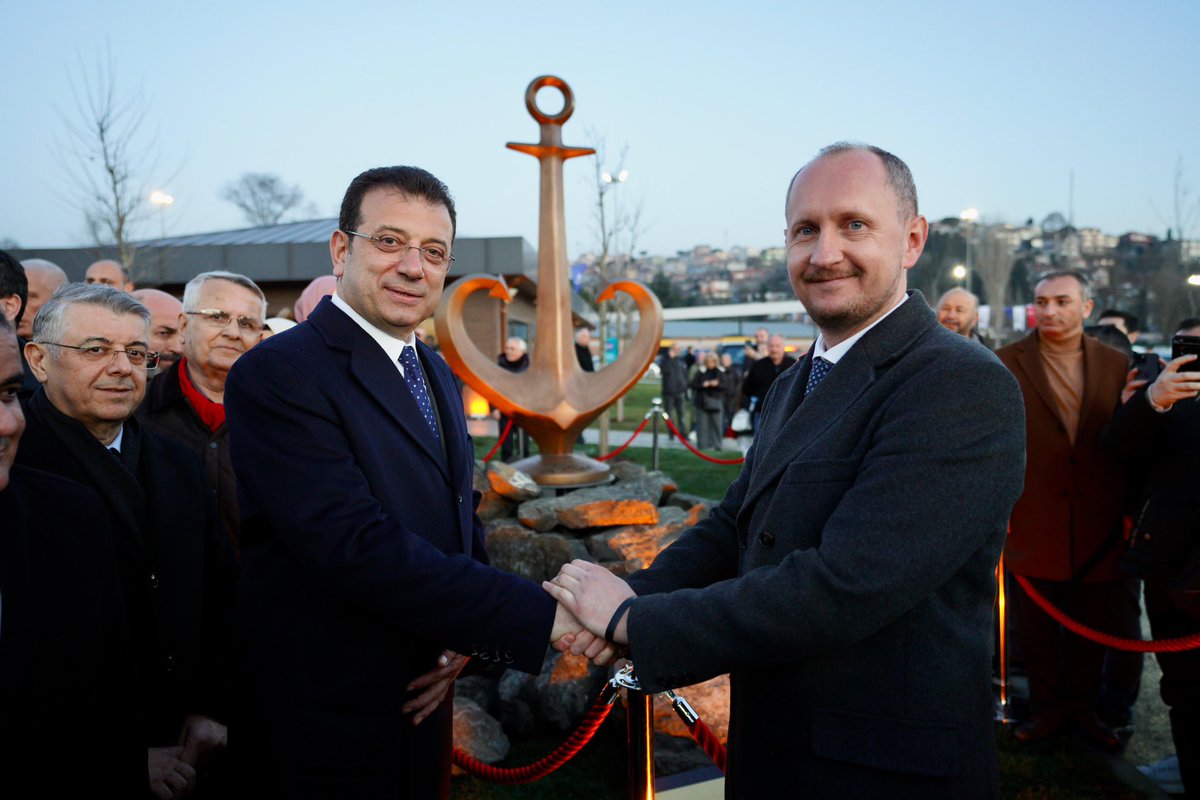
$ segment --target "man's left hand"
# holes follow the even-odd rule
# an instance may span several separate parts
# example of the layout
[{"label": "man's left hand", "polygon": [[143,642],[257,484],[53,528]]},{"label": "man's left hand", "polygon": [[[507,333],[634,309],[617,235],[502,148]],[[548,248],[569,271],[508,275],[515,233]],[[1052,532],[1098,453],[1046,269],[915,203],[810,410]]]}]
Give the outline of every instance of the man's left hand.
[{"label": "man's left hand", "polygon": [[436,709],[446,697],[454,681],[470,659],[470,658],[446,649],[438,658],[438,666],[410,682],[406,689],[411,692],[420,692],[417,696],[406,702],[402,708],[403,714],[413,713],[413,724],[418,725]]}]

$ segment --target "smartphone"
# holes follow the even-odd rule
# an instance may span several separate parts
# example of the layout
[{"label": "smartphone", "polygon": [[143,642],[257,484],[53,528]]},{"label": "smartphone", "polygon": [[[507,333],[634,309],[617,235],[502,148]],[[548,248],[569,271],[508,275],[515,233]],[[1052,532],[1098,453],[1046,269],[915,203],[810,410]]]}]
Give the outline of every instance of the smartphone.
[{"label": "smartphone", "polygon": [[[1191,336],[1179,335],[1172,338],[1172,360],[1176,359],[1184,355],[1193,354],[1200,355],[1200,336]],[[1196,362],[1191,362],[1188,366],[1189,371],[1195,366]]]}]

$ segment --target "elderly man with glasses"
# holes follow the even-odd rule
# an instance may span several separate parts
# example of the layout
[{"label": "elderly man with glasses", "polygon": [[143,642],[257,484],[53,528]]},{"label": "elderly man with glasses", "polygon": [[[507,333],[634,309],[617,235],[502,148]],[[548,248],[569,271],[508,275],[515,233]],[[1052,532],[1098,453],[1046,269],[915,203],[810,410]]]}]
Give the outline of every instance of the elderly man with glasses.
[{"label": "elderly man with glasses", "polygon": [[198,458],[181,445],[145,429],[132,417],[146,391],[147,370],[157,365],[157,354],[148,350],[150,313],[132,297],[104,285],[69,284],[60,288],[41,308],[25,351],[31,368],[41,387],[27,403],[25,429],[16,462],[58,475],[93,489],[106,503],[138,668],[138,707],[143,742],[148,745],[149,791],[159,797],[184,796],[193,790],[197,772],[224,748],[223,695],[227,667],[229,612],[237,569],[217,521],[215,507]]},{"label": "elderly man with glasses", "polygon": [[236,273],[216,271],[198,274],[185,287],[179,325],[182,335],[182,359],[153,380],[137,414],[147,428],[179,441],[202,459],[209,484],[215,489],[222,527],[236,551],[238,540],[238,513],[235,476],[230,458],[224,401],[226,379],[233,364],[263,337],[267,303],[263,292],[251,279]]}]

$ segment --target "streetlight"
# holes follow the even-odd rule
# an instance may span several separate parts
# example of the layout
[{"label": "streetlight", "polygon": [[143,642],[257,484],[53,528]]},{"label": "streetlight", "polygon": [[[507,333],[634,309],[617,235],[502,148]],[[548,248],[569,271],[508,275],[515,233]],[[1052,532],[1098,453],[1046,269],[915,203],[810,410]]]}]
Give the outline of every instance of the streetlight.
[{"label": "streetlight", "polygon": [[954,279],[958,281],[962,285],[967,275],[967,269],[962,263],[954,266],[951,272]]},{"label": "streetlight", "polygon": [[160,214],[160,237],[165,239],[165,209],[174,203],[174,197],[168,193],[160,190],[155,190],[149,195],[149,199],[152,204],[158,207]]},{"label": "streetlight", "polygon": [[1200,287],[1200,273],[1196,273],[1188,276],[1187,281],[1188,285],[1194,287]]},{"label": "streetlight", "polygon": [[[1194,273],[1187,276],[1186,283],[1193,288],[1200,288],[1200,273]],[[1193,315],[1197,313],[1196,292],[1189,292],[1189,306]]]}]

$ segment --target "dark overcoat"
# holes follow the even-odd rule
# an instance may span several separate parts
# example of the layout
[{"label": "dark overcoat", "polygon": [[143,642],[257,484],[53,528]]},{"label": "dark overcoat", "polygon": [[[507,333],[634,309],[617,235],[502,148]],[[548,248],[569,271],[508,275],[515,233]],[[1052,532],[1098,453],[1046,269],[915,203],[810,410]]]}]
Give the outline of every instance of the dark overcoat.
[{"label": "dark overcoat", "polygon": [[554,613],[554,603],[538,585],[488,567],[472,481],[474,455],[454,377],[445,362],[418,341],[416,346],[441,422],[441,442],[434,437],[401,374],[376,341],[327,298],[306,322],[253,348],[236,362],[227,381],[225,400],[239,494],[243,570],[236,616],[238,713],[230,730],[230,750],[245,768],[249,794],[266,797],[444,797],[449,775],[449,702],[416,728],[401,711],[409,681],[431,669],[443,648],[533,672],[541,670]]},{"label": "dark overcoat", "polygon": [[644,686],[651,690],[687,685],[730,671],[732,689],[727,796],[741,798],[989,798],[998,794],[990,671],[995,572],[1009,512],[1020,491],[1024,457],[1024,428],[1020,395],[1012,377],[988,350],[940,327],[919,292],[861,337],[807,398],[802,397],[812,354],[777,378],[767,398],[762,423],[741,473],[713,513],[661,554],[649,570],[630,577],[639,597],[628,622],[632,659]]}]

